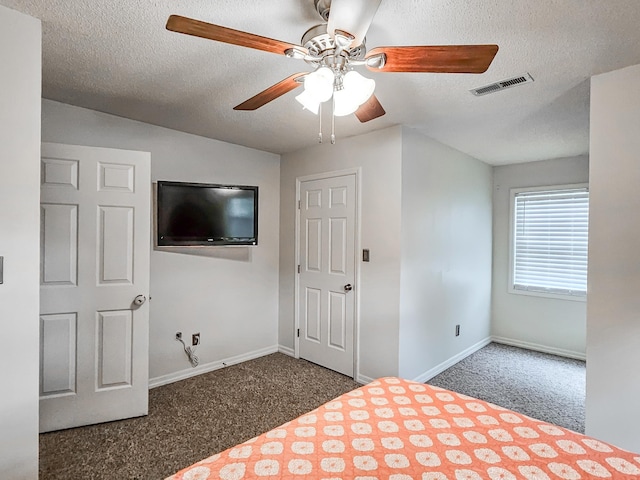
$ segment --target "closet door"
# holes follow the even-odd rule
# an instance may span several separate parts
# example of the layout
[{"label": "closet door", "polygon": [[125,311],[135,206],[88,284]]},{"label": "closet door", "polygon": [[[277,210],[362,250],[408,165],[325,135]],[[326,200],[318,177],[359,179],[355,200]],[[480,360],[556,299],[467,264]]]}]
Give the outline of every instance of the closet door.
[{"label": "closet door", "polygon": [[355,286],[356,184],[355,173],[300,182],[299,257],[300,263],[298,307],[299,335],[299,356],[310,361],[352,377],[354,373]]}]

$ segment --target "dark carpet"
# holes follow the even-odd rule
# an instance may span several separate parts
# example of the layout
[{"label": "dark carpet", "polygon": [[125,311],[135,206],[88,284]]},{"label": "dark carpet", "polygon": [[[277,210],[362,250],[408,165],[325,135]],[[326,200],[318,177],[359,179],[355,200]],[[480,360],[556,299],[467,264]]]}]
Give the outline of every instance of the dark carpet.
[{"label": "dark carpet", "polygon": [[274,428],[358,386],[351,378],[307,362],[278,353],[150,390],[149,397],[149,416],[49,433],[40,435],[40,480],[66,479],[119,480],[132,479],[149,480],[162,479],[195,462]]},{"label": "dark carpet", "polygon": [[[150,390],[149,397],[149,416],[49,433],[40,435],[40,480],[89,479],[95,480],[126,479],[154,480],[162,479],[182,468],[278,426],[358,386],[352,379],[303,360],[297,360],[282,354],[274,354]],[[583,362],[496,344],[491,344],[427,382],[500,405],[522,413],[582,432],[584,428],[584,403],[585,371]]]},{"label": "dark carpet", "polygon": [[428,381],[427,383],[455,391],[484,400],[520,413],[579,432],[584,434],[586,365],[584,361],[576,360],[499,344],[492,343]]}]

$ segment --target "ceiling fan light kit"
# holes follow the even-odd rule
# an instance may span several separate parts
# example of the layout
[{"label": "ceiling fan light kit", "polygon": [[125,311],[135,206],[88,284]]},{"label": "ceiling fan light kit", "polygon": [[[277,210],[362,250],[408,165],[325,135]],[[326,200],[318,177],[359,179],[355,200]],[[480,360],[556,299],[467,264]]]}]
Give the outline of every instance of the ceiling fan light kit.
[{"label": "ceiling fan light kit", "polygon": [[366,78],[353,69],[344,75],[343,80],[343,89],[350,92],[359,106],[366,102],[373,93],[375,89],[375,81],[372,79]]},{"label": "ceiling fan light kit", "polygon": [[329,100],[333,94],[336,76],[330,68],[326,67],[319,67],[318,69],[304,77],[304,90],[310,95],[319,103]]},{"label": "ceiling fan light kit", "polygon": [[357,109],[360,105],[357,103],[353,97],[349,95],[348,91],[344,89],[338,90],[334,93],[333,112],[333,116],[345,116],[353,114]]},{"label": "ceiling fan light kit", "polygon": [[[361,75],[353,68],[363,66],[374,72],[482,73],[487,70],[498,50],[498,45],[472,45],[377,47],[368,53],[365,44],[365,35],[382,0],[313,0],[316,11],[327,23],[314,26],[307,30],[301,39],[301,46],[172,14],[165,27],[171,31],[283,55],[290,58],[303,60],[314,67],[314,71],[296,73],[270,87],[235,107],[234,110],[255,110],[304,84],[304,91],[295,98],[304,108],[320,116],[321,127],[321,104],[332,100],[332,128],[331,141],[335,144],[334,117],[354,114],[362,124],[386,114],[384,109],[374,94],[375,81]],[[322,143],[322,131],[319,138]]]},{"label": "ceiling fan light kit", "polygon": [[334,71],[324,65],[304,77],[304,92],[295,98],[304,108],[317,114],[319,104],[329,101],[333,96],[334,110],[334,115],[339,116],[349,115],[355,112],[359,106],[366,102],[373,93],[375,88],[375,81],[364,77],[352,69],[345,74],[338,70]]},{"label": "ceiling fan light kit", "polygon": [[312,93],[305,89],[302,93],[294,98],[302,105],[304,109],[308,110],[317,115],[318,115],[320,106],[320,102],[314,97]]}]

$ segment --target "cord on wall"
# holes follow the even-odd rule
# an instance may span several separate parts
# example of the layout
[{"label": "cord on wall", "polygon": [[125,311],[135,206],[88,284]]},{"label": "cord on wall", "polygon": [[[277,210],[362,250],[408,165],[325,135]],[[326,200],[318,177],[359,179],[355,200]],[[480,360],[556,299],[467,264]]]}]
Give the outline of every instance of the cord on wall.
[{"label": "cord on wall", "polygon": [[191,365],[195,368],[199,363],[199,359],[195,354],[196,348],[195,346],[191,347],[186,345],[182,339],[182,333],[177,331],[176,336],[176,340],[180,341],[183,345],[184,351],[188,358]]}]

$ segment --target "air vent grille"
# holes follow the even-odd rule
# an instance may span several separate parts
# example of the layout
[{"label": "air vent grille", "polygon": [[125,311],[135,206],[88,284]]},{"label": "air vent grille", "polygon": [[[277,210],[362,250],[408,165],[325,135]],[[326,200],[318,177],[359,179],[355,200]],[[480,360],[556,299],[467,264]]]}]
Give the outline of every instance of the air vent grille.
[{"label": "air vent grille", "polygon": [[526,74],[515,77],[480,87],[470,90],[470,92],[477,96],[480,96],[492,93],[509,88],[515,86],[527,83],[530,83],[534,81],[530,74],[526,72]]}]

